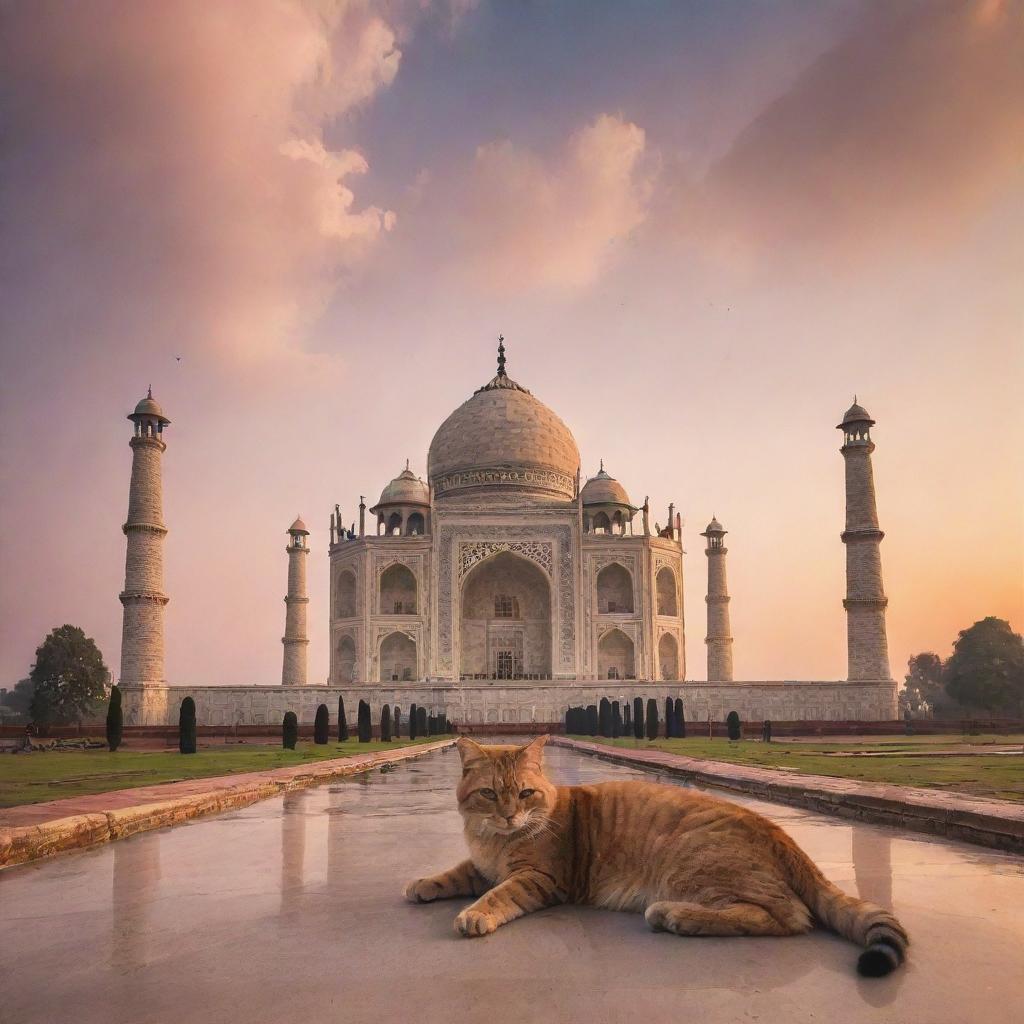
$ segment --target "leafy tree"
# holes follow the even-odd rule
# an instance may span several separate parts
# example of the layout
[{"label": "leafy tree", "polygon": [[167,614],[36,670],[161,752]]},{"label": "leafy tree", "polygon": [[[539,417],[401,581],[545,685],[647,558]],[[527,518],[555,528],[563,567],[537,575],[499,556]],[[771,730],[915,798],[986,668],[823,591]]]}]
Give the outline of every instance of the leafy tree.
[{"label": "leafy tree", "polygon": [[358,705],[357,718],[357,726],[358,742],[365,743],[372,741],[372,725],[370,705],[364,700],[360,700]]},{"label": "leafy tree", "polygon": [[110,751],[115,752],[121,744],[123,733],[123,716],[121,694],[120,688],[116,685],[112,687],[106,719],[106,740]]},{"label": "leafy tree", "polygon": [[676,722],[676,738],[686,738],[686,726],[684,708],[683,702],[681,698],[676,698],[674,704],[674,715]]},{"label": "leafy tree", "polygon": [[635,697],[633,703],[633,723],[634,737],[637,739],[643,739],[644,735],[644,707],[642,698]]},{"label": "leafy tree", "polygon": [[385,742],[390,742],[392,738],[391,725],[391,712],[390,705],[385,703],[382,707],[380,725],[380,739]]},{"label": "leafy tree", "polygon": [[603,737],[610,738],[612,734],[611,717],[611,704],[607,697],[602,697],[599,702],[599,710],[598,715],[599,723],[598,732]]},{"label": "leafy tree", "polygon": [[179,751],[183,754],[195,754],[197,749],[197,727],[195,702],[191,696],[186,696],[181,703],[179,711]]},{"label": "leafy tree", "polygon": [[1016,716],[1024,715],[1024,639],[1012,630],[1008,621],[989,616],[961,632],[953,647],[953,653],[946,663],[944,672],[946,691],[955,700],[967,707]]},{"label": "leafy tree", "polygon": [[658,718],[658,703],[656,699],[650,698],[647,703],[646,714],[646,736],[648,740],[653,740],[658,738],[659,725]]},{"label": "leafy tree", "polygon": [[0,696],[0,705],[7,709],[5,716],[0,716],[0,720],[9,722],[18,721],[28,721],[30,717],[30,708],[34,687],[31,678],[26,678],[17,682],[13,689]]},{"label": "leafy tree", "polygon": [[942,662],[938,655],[932,652],[924,652],[910,657],[908,661],[908,670],[903,687],[899,695],[902,711],[910,710],[912,714],[940,713],[953,709],[953,702],[945,690]]},{"label": "leafy tree", "polygon": [[80,628],[66,624],[51,631],[36,652],[36,660],[29,673],[33,689],[29,712],[33,721],[43,727],[80,722],[82,717],[94,712],[105,696],[105,688],[109,673],[98,647]]},{"label": "leafy tree", "polygon": [[326,745],[329,740],[329,712],[326,704],[321,703],[317,708],[314,721],[314,743],[320,745]]},{"label": "leafy tree", "polygon": [[734,741],[741,739],[741,722],[739,714],[735,711],[730,711],[727,716],[726,722],[729,740]]},{"label": "leafy tree", "polygon": [[284,716],[282,726],[282,746],[286,749],[295,750],[298,739],[298,722],[296,713],[292,711],[287,711]]},{"label": "leafy tree", "polygon": [[349,740],[349,732],[343,696],[339,696],[338,711],[338,742],[345,742]]},{"label": "leafy tree", "polygon": [[418,726],[419,722],[417,705],[413,702],[410,706],[409,719],[409,740],[415,740],[419,733]]}]

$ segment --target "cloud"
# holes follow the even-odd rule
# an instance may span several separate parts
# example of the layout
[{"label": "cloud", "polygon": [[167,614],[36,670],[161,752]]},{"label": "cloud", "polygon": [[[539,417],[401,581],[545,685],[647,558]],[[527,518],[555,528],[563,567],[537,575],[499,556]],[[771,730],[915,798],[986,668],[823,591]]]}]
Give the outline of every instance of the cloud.
[{"label": "cloud", "polygon": [[222,0],[185,0],[179,3],[102,0],[72,5],[43,1],[6,7],[3,52],[7,93],[0,109],[5,146],[0,214],[5,224],[4,278],[12,285],[14,340],[24,346],[50,346],[72,325],[107,350],[207,348],[230,360],[258,360],[293,346],[302,325],[315,317],[339,281],[395,222],[392,212],[359,201],[352,181],[368,171],[367,157],[352,148],[325,144],[325,131],[344,137],[345,119],[394,81],[402,58],[392,30],[365,2],[239,4]]},{"label": "cloud", "polygon": [[535,287],[577,288],[594,282],[616,249],[646,217],[653,176],[647,156],[645,133],[640,127],[615,115],[603,114],[574,133],[557,156],[548,160],[506,139],[478,147],[460,220],[462,266],[477,283],[500,292]]},{"label": "cloud", "polygon": [[741,255],[786,245],[792,254],[829,252],[857,258],[894,244],[925,247],[950,240],[1020,177],[1024,136],[1024,7],[1017,0],[968,3],[929,0],[912,4],[871,4],[855,30],[801,74],[789,90],[757,115],[699,186],[683,185],[677,194],[685,227]]}]

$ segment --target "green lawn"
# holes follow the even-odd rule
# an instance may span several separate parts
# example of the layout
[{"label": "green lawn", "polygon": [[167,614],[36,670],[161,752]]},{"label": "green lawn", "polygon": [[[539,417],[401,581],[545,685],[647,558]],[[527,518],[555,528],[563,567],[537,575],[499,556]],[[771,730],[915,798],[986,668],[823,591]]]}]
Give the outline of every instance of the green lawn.
[{"label": "green lawn", "polygon": [[302,741],[294,751],[271,745],[241,744],[203,749],[192,755],[183,755],[175,751],[133,751],[124,748],[114,753],[104,750],[74,751],[38,751],[27,754],[0,754],[0,808],[148,785],[277,768],[431,742],[441,738],[436,736],[409,741],[359,743],[355,740],[318,745]]},{"label": "green lawn", "polygon": [[[955,755],[924,757],[918,755],[936,746],[932,738],[909,738],[881,737],[877,740],[853,743],[798,743],[776,742],[764,745],[761,741],[696,738],[647,741],[581,736],[576,738],[626,749],[656,749],[697,758],[787,770],[802,773],[937,789],[1024,802],[1024,756],[989,753],[966,756]],[[970,738],[971,745],[981,747],[994,743],[1024,743],[1024,736],[979,736]],[[890,754],[884,757],[857,757],[857,751]],[[950,746],[960,745],[961,737],[948,737]]]}]

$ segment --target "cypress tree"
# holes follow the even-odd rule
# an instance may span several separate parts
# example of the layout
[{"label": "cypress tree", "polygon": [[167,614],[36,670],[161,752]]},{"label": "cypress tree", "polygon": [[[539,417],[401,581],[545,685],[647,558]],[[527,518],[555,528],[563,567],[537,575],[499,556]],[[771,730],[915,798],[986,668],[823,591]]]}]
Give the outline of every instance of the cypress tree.
[{"label": "cypress tree", "polygon": [[179,749],[182,754],[195,754],[197,747],[197,734],[196,711],[194,700],[191,696],[187,696],[181,702],[179,714]]},{"label": "cypress tree", "polygon": [[622,734],[622,720],[620,703],[617,701],[612,701],[612,738],[619,738]]},{"label": "cypress tree", "polygon": [[647,703],[646,718],[646,736],[648,740],[653,740],[658,738],[658,731],[659,727],[658,718],[658,702],[654,698],[650,698]]},{"label": "cypress tree", "polygon": [[584,733],[590,736],[595,736],[599,735],[599,714],[597,705],[592,704],[587,706],[586,712],[587,716],[587,725]]},{"label": "cypress tree", "polygon": [[610,738],[612,734],[611,721],[611,705],[607,697],[601,697],[599,704],[599,734],[603,737]]},{"label": "cypress tree", "polygon": [[674,738],[676,734],[675,725],[674,705],[671,697],[667,697],[665,703],[665,738]]},{"label": "cypress tree", "polygon": [[686,738],[686,727],[683,700],[676,697],[675,704],[676,734],[677,738]]},{"label": "cypress tree", "polygon": [[396,704],[393,709],[392,733],[396,740],[401,738],[400,725],[400,707]]},{"label": "cypress tree", "polygon": [[345,742],[349,740],[349,732],[343,697],[339,695],[338,712],[338,742]]},{"label": "cypress tree", "polygon": [[628,700],[624,702],[622,710],[623,715],[622,732],[623,736],[628,736],[632,734],[631,704]]},{"label": "cypress tree", "polygon": [[419,706],[417,710],[418,718],[418,733],[423,736],[428,736],[428,718],[427,709],[423,706]]},{"label": "cypress tree", "polygon": [[325,745],[329,742],[329,713],[326,704],[320,704],[317,708],[314,721],[314,744]]},{"label": "cypress tree", "polygon": [[385,703],[382,707],[380,725],[380,739],[385,742],[390,742],[392,738],[391,723],[391,710],[389,705]]},{"label": "cypress tree", "polygon": [[634,698],[633,705],[633,722],[634,738],[639,739],[644,739],[644,710],[642,698],[638,696]]},{"label": "cypress tree", "polygon": [[419,734],[418,725],[418,711],[416,703],[410,704],[409,719],[409,740],[415,740]]},{"label": "cypress tree", "polygon": [[284,716],[282,726],[282,746],[286,749],[294,750],[296,746],[298,738],[298,723],[296,714],[291,711],[287,711]]},{"label": "cypress tree", "polygon": [[728,738],[732,741],[741,739],[741,721],[737,711],[730,711],[727,716],[726,722],[728,733]]},{"label": "cypress tree", "polygon": [[357,718],[357,727],[358,741],[362,743],[372,742],[372,725],[370,705],[365,700],[360,700],[358,705]]},{"label": "cypress tree", "polygon": [[111,690],[106,719],[106,741],[111,752],[115,752],[122,743],[123,729],[123,716],[121,696],[121,692],[118,686],[114,685]]}]

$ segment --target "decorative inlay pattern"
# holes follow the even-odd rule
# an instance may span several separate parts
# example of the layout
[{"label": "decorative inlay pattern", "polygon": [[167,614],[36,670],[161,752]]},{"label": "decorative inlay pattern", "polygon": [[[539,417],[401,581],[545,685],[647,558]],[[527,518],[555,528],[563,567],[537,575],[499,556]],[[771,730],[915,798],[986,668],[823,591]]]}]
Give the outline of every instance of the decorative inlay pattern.
[{"label": "decorative inlay pattern", "polygon": [[550,578],[552,574],[552,543],[542,541],[475,541],[467,543],[460,543],[459,572],[460,582],[475,565],[495,553],[505,551],[521,555],[540,566]]}]

